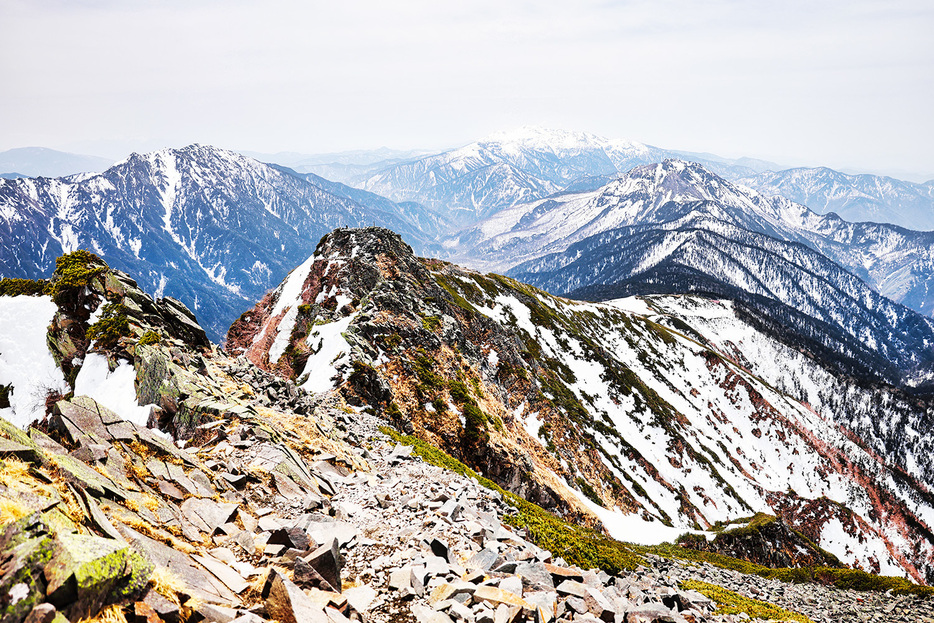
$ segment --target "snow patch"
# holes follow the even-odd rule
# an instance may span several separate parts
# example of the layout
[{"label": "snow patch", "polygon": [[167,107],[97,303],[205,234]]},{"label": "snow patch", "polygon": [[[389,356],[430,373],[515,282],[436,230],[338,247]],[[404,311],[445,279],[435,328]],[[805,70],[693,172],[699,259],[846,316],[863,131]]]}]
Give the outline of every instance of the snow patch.
[{"label": "snow patch", "polygon": [[115,370],[110,371],[106,357],[97,353],[88,353],[75,381],[75,396],[86,395],[124,418],[140,426],[146,427],[153,405],[140,406],[137,401],[135,384],[136,374],[133,365],[126,361],[121,361]]},{"label": "snow patch", "polygon": [[46,342],[47,329],[57,309],[49,296],[35,297],[24,296],[10,297],[2,296],[0,300],[0,385],[13,385],[9,398],[11,407],[1,410],[2,417],[19,427],[24,427],[45,416],[45,399],[49,391],[68,392],[69,388],[59,367],[55,364]]},{"label": "snow patch", "polygon": [[307,376],[307,380],[300,386],[311,392],[326,392],[335,386],[333,379],[337,374],[337,368],[349,360],[350,346],[342,334],[346,331],[357,314],[355,313],[340,320],[326,324],[314,326],[306,339],[306,343],[311,349],[313,354],[309,356],[301,377]]}]

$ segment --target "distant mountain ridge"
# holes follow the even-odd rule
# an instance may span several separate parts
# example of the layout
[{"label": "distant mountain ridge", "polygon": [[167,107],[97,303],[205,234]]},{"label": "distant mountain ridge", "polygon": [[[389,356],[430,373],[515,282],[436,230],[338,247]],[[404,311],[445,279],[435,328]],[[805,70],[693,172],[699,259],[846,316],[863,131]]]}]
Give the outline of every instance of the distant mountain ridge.
[{"label": "distant mountain ridge", "polygon": [[212,339],[219,340],[231,322],[317,245],[319,238],[337,226],[365,226],[376,222],[390,224],[421,249],[433,240],[403,214],[417,213],[418,205],[395,211],[393,203],[378,197],[368,206],[366,193],[358,192],[355,200],[336,194],[290,170],[265,165],[230,151],[195,144],[182,149],[167,149],[147,154],[134,154],[100,174],[85,174],[59,179],[37,178],[0,181],[0,276],[39,278],[49,273],[58,254],[85,247],[103,257],[111,266],[137,275],[140,285],[148,292],[176,297],[195,310]]},{"label": "distant mountain ridge", "polygon": [[[617,175],[636,166],[678,156],[678,152],[668,151],[633,141],[611,140],[588,133],[530,127],[524,127],[513,131],[497,133],[458,149],[390,166],[349,182],[397,201],[416,201],[437,209],[444,208],[452,212],[455,222],[465,226],[500,209],[552,195],[583,178]],[[748,175],[756,171],[745,166],[737,168],[728,160],[703,161],[717,170],[732,170],[735,175]]]},{"label": "distant mountain ridge", "polygon": [[95,156],[68,153],[41,147],[23,147],[0,152],[0,174],[14,174],[18,176],[39,177],[60,177],[87,172],[101,172],[113,164],[112,160]]},{"label": "distant mountain ridge", "polygon": [[797,168],[779,171],[768,171],[739,179],[741,183],[768,195],[779,195],[807,206],[818,214],[835,213],[845,220],[852,222],[890,223],[914,230],[934,230],[934,180],[919,184],[887,177],[866,174],[850,175],[824,167],[814,168]]},{"label": "distant mountain ridge", "polygon": [[588,237],[618,228],[674,221],[697,209],[717,220],[784,241],[803,244],[823,254],[870,285],[881,294],[929,316],[934,312],[934,232],[917,232],[886,224],[849,223],[833,215],[820,216],[801,205],[780,197],[769,197],[724,179],[696,163],[672,160],[641,166],[595,190],[552,197],[500,211],[471,228],[449,237],[444,243],[452,257],[501,271],[550,253],[563,252],[567,247]]}]

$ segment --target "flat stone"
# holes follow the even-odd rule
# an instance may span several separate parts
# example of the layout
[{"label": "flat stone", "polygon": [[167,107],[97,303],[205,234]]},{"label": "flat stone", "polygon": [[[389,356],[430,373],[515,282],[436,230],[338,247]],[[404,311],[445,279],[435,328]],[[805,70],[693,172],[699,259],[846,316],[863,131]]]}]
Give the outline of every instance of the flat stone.
[{"label": "flat stone", "polygon": [[411,609],[412,614],[418,623],[453,623],[452,619],[447,615],[445,613],[436,611],[419,604],[414,604]]},{"label": "flat stone", "polygon": [[577,597],[583,599],[587,593],[587,585],[583,584],[583,583],[571,580],[565,580],[555,588],[559,595]]},{"label": "flat stone", "polygon": [[607,623],[612,623],[615,619],[616,614],[615,609],[608,599],[598,590],[593,587],[588,586],[584,598],[585,603],[591,613]]},{"label": "flat stone", "polygon": [[152,571],[152,565],[129,547],[125,541],[78,534],[63,533],[56,536],[52,559],[45,568],[43,572],[47,580],[47,600],[64,611],[70,619],[79,613],[96,612],[109,600],[129,599],[143,593]]},{"label": "flat stone", "polygon": [[527,584],[531,587],[538,589],[553,590],[555,586],[552,576],[543,563],[520,563],[517,567],[515,573]]},{"label": "flat stone", "polygon": [[280,544],[303,551],[307,551],[314,544],[309,538],[306,532],[299,527],[293,526],[285,528],[280,528],[273,531],[268,541],[271,544]]},{"label": "flat stone", "polygon": [[143,598],[143,602],[157,614],[160,621],[173,621],[177,622],[179,619],[180,611],[179,606],[154,590],[150,589]]},{"label": "flat stone", "polygon": [[88,517],[97,529],[103,533],[107,537],[121,542],[125,542],[122,536],[109,519],[101,510],[95,499],[88,494],[85,490],[79,488],[78,492],[81,500],[87,510]]},{"label": "flat stone", "polygon": [[534,606],[514,593],[493,586],[485,585],[477,586],[474,595],[474,599],[485,601],[495,604],[505,604],[511,606],[517,606],[526,610],[534,610]]},{"label": "flat stone", "polygon": [[205,623],[229,623],[234,620],[237,615],[237,610],[233,608],[207,603],[200,602],[195,604],[193,609],[199,616],[198,618]]},{"label": "flat stone", "polygon": [[157,567],[167,567],[185,587],[185,592],[201,601],[225,605],[239,605],[239,599],[227,586],[212,574],[196,563],[186,554],[148,537],[122,524],[117,524],[117,528],[134,549],[142,553]]},{"label": "flat stone", "polygon": [[388,586],[391,590],[401,591],[406,589],[411,591],[412,587],[412,573],[410,565],[390,571]]},{"label": "flat stone", "polygon": [[182,501],[186,498],[186,494],[174,484],[161,479],[156,481],[156,486],[162,495],[178,501]]},{"label": "flat stone", "polygon": [[501,604],[495,609],[494,619],[494,623],[516,623],[521,620],[523,611],[521,607],[517,606],[513,606],[506,604]]},{"label": "flat stone", "polygon": [[279,494],[288,499],[296,498],[300,498],[304,496],[304,490],[297,485],[291,478],[283,474],[277,473],[274,472],[272,476],[274,485]]},{"label": "flat stone", "polygon": [[241,490],[244,488],[248,480],[248,476],[242,474],[238,475],[235,475],[228,472],[222,472],[218,475],[236,489]]},{"label": "flat stone", "polygon": [[296,558],[293,567],[293,581],[298,585],[302,587],[322,589],[330,591],[334,591],[336,587],[332,586],[313,566],[301,558]]},{"label": "flat stone", "polygon": [[209,534],[213,534],[215,530],[233,519],[238,509],[238,505],[234,503],[219,503],[209,499],[189,498],[182,503],[181,509],[186,515],[192,513],[196,514],[209,529],[205,531]]},{"label": "flat stone", "polygon": [[32,610],[26,617],[23,623],[53,623],[58,613],[54,605],[47,603],[43,603],[35,606]]},{"label": "flat stone", "polygon": [[34,448],[30,446],[22,444],[0,437],[0,455],[13,456],[26,462],[41,464],[41,454]]},{"label": "flat stone", "polygon": [[499,586],[502,590],[507,591],[516,595],[521,598],[523,595],[523,585],[521,577],[514,576],[508,576],[500,581]]},{"label": "flat stone", "polygon": [[192,553],[192,558],[206,568],[227,586],[232,591],[237,594],[244,592],[249,587],[249,583],[245,581],[241,575],[227,564],[208,556],[200,556]]},{"label": "flat stone", "polygon": [[628,610],[625,614],[627,623],[678,623],[683,622],[684,618],[672,611],[663,604],[659,603],[648,603]]},{"label": "flat stone", "polygon": [[169,479],[176,484],[190,496],[200,496],[201,494],[198,486],[186,475],[182,466],[172,463],[166,463],[166,467],[169,475]]},{"label": "flat stone", "polygon": [[55,412],[51,419],[52,427],[64,433],[73,443],[81,445],[91,442],[106,442],[114,439],[108,432],[99,412],[97,403],[92,399],[86,396],[77,396],[69,400],[58,401],[55,406]]},{"label": "flat stone", "polygon": [[578,571],[562,566],[549,563],[541,563],[545,570],[551,574],[554,584],[557,585],[566,580],[572,580],[578,582],[583,582],[583,575]]},{"label": "flat stone", "polygon": [[454,582],[446,582],[436,587],[432,590],[428,599],[429,603],[436,607],[438,603],[449,600],[460,594],[472,595],[475,591],[477,586],[463,581],[456,581]]},{"label": "flat stone", "polygon": [[371,605],[377,597],[377,591],[366,584],[362,584],[348,589],[343,592],[343,593],[353,610],[361,614],[365,614],[369,610]]},{"label": "flat stone", "polygon": [[311,538],[318,544],[329,543],[332,539],[336,539],[341,547],[345,547],[356,538],[360,533],[359,529],[353,524],[341,521],[335,521],[333,522],[327,522],[311,523],[306,527],[306,531]]},{"label": "flat stone", "polygon": [[484,571],[489,571],[493,566],[499,557],[499,553],[495,550],[485,548],[472,556],[464,565],[469,569],[474,569]]}]

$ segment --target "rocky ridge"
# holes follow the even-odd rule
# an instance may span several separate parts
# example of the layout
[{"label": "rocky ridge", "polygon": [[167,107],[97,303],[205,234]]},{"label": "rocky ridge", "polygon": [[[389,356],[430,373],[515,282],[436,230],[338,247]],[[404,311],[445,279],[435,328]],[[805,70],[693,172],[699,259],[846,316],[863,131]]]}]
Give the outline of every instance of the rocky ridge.
[{"label": "rocky ridge", "polygon": [[[172,327],[189,316],[136,312],[160,308],[127,278],[84,255],[52,280],[73,279],[55,292],[62,307],[50,333],[51,346],[80,343],[74,358],[96,355],[133,362],[139,403],[153,405],[149,423],[173,434],[135,424],[87,396],[66,396],[54,401],[47,419],[23,431],[0,418],[0,622],[30,621],[238,621],[471,621],[492,623],[526,621],[741,621],[745,615],[716,613],[711,588],[690,581],[721,582],[748,596],[759,595],[795,611],[801,607],[768,581],[647,556],[642,566],[610,574],[569,564],[534,544],[535,533],[513,526],[517,498],[481,486],[481,482],[420,460],[421,449],[393,443],[378,427],[387,420],[346,403],[338,392],[311,395],[294,384],[201,342],[186,321],[183,333]],[[810,620],[825,621],[847,609],[870,621],[875,607],[888,608],[887,621],[914,621],[931,614],[930,601],[862,593],[857,596],[809,585],[790,592],[809,607]],[[83,314],[106,299],[127,306],[127,329],[105,345],[87,335],[94,322]],[[715,593],[725,604],[739,595]],[[744,602],[746,610],[770,606]],[[794,616],[771,609],[775,617]]]},{"label": "rocky ridge", "polygon": [[[485,275],[433,260],[420,260],[392,231],[370,228],[363,230],[337,230],[279,287],[231,327],[227,345],[258,365],[316,390],[338,388],[349,402],[381,412],[395,426],[438,446],[506,489],[561,514],[614,529],[637,517],[647,530],[670,528],[676,534],[759,512],[775,514],[845,562],[870,571],[907,574],[921,582],[930,578],[932,547],[925,480],[925,455],[880,454],[833,420],[891,396],[872,389],[853,403],[819,403],[819,410],[775,386],[799,387],[816,373],[833,376],[812,359],[791,368],[772,371],[766,384],[741,356],[744,345],[768,344],[778,356],[781,346],[730,314],[722,318],[735,334],[750,333],[736,348],[641,298],[601,306],[559,299],[499,275]],[[817,516],[810,499],[832,500]],[[912,411],[911,422],[923,422],[926,414]],[[918,448],[929,441],[918,431]],[[912,424],[901,432],[925,430]]]}]

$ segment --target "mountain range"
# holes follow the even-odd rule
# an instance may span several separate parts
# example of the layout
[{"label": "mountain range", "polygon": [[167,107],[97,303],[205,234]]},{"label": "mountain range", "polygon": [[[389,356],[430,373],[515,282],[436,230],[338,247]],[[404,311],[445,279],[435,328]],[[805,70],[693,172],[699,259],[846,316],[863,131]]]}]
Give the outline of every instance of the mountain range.
[{"label": "mountain range", "polygon": [[185,148],[133,155],[99,174],[81,174],[60,179],[30,178],[0,181],[0,275],[37,278],[50,273],[57,255],[84,247],[106,258],[114,267],[133,273],[148,292],[179,298],[198,313],[210,335],[217,342],[235,317],[315,248],[319,238],[335,227],[389,223],[421,249],[430,244],[437,229],[440,218],[411,204],[399,207],[383,198],[258,162],[235,153],[196,144]]},{"label": "mountain range", "polygon": [[850,222],[861,222],[890,223],[912,230],[934,230],[934,180],[921,184],[880,176],[866,174],[850,175],[824,167],[814,168],[797,168],[778,171],[767,171],[737,180],[765,194],[781,196],[807,206],[818,214],[836,213],[840,218]]},{"label": "mountain range", "polygon": [[[20,322],[35,308],[53,319],[33,318],[31,349],[21,348],[8,320],[0,360],[0,408],[18,424],[45,410],[66,435],[42,448],[107,467],[103,446],[63,421],[73,395],[120,375],[121,410],[180,439],[235,447],[252,461],[266,461],[252,446],[278,435],[330,436],[323,419],[241,437],[243,417],[280,418],[269,406],[312,415],[322,406],[351,420],[374,417],[442,465],[476,475],[518,504],[534,503],[555,517],[624,539],[633,532],[704,540],[734,521],[750,525],[765,513],[781,522],[795,548],[822,563],[934,583],[934,292],[934,233],[884,223],[854,222],[751,187],[779,188],[782,178],[757,161],[686,161],[670,151],[587,135],[525,128],[445,153],[397,161],[347,160],[360,176],[341,182],[201,144],[131,156],[100,173],[0,180],[0,275],[52,281],[0,281],[3,316]],[[250,493],[286,509],[301,468],[259,476],[237,466],[228,485],[251,473]],[[55,397],[31,396],[29,418],[18,411],[34,375],[16,355],[27,352],[55,370]],[[537,514],[522,524],[530,541],[548,531]],[[903,195],[894,181],[871,195],[881,202]],[[418,508],[427,513],[459,504],[441,496]],[[121,419],[97,409],[106,431]],[[150,481],[169,466],[146,463]],[[790,189],[816,178],[788,175]],[[872,180],[840,178],[851,190]],[[159,520],[184,527],[173,511]],[[387,505],[371,496],[359,509]],[[116,457],[105,473],[123,475]],[[242,386],[222,369],[252,380]],[[209,498],[216,483],[199,479]],[[223,354],[204,338],[225,343]]]},{"label": "mountain range", "polygon": [[923,404],[884,387],[857,387],[810,356],[766,337],[738,317],[732,303],[689,296],[628,298],[604,304],[569,302],[510,279],[416,256],[397,234],[381,228],[337,229],[322,238],[313,254],[232,326],[228,351],[209,343],[191,311],[172,298],[152,299],[128,276],[83,249],[58,258],[48,281],[0,281],[0,593],[4,623],[88,621],[393,622],[701,621],[731,623],[757,617],[775,620],[924,620],[934,613],[934,582],[930,418]]},{"label": "mountain range", "polygon": [[[429,207],[449,211],[458,225],[467,225],[500,209],[548,196],[589,178],[596,178],[598,183],[636,166],[678,156],[678,152],[668,151],[631,141],[611,140],[587,133],[524,127],[514,131],[495,134],[458,149],[393,165],[344,181],[397,201],[417,201]],[[727,159],[699,159],[717,170],[732,171],[734,175],[746,175],[761,170],[751,166],[766,164],[745,158],[741,165]]]}]

